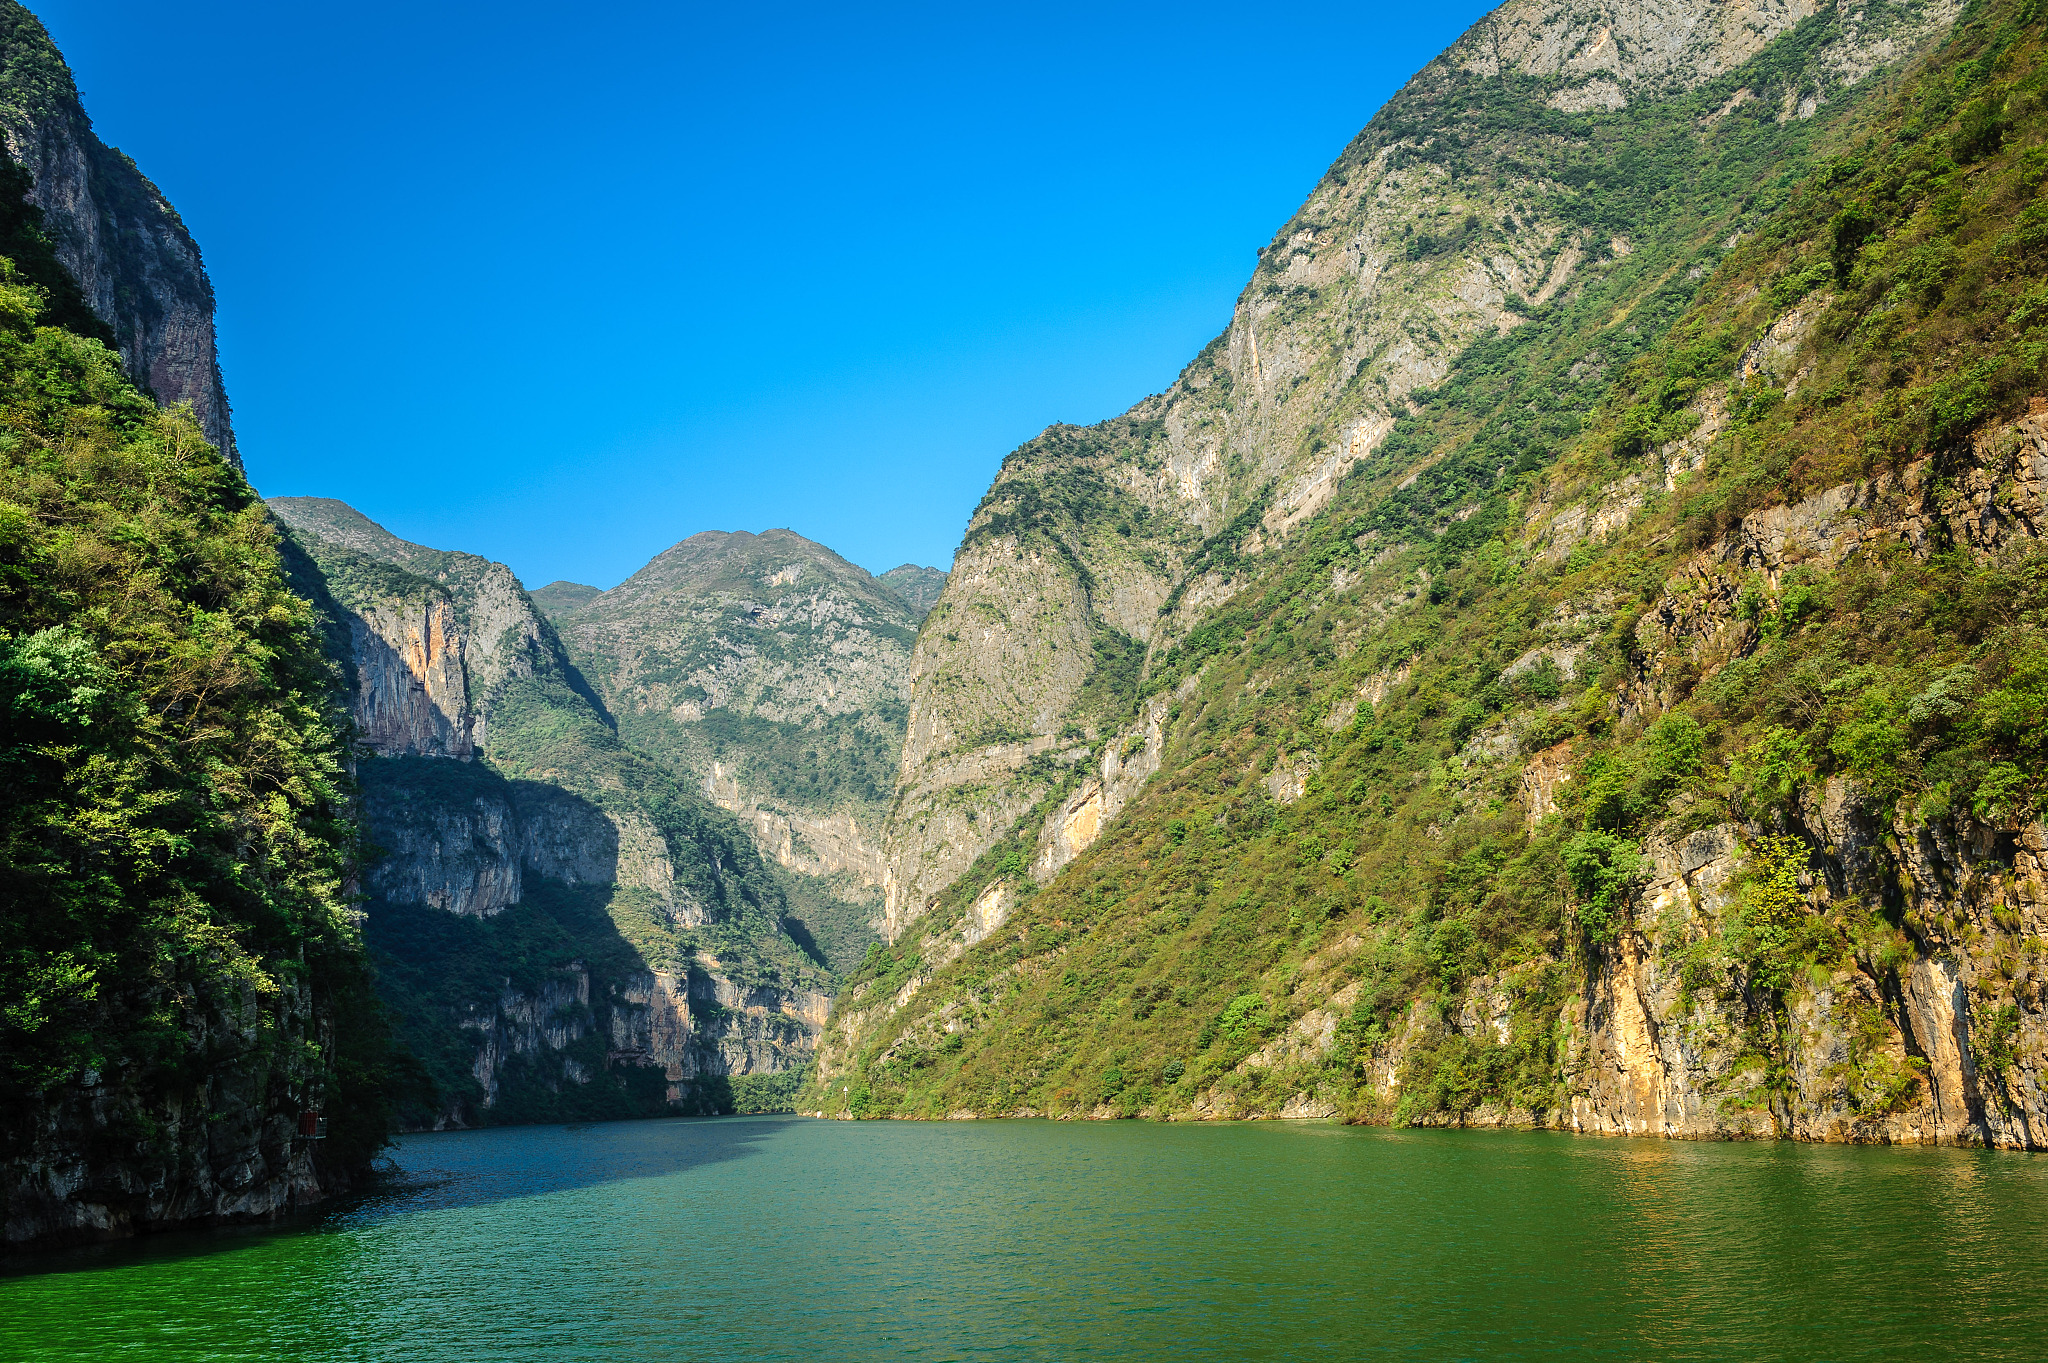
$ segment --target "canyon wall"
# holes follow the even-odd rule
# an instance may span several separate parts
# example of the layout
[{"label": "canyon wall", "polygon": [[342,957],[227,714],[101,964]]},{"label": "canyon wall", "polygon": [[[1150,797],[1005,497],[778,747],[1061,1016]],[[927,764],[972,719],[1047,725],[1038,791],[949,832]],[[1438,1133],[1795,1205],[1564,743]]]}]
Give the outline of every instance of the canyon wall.
[{"label": "canyon wall", "polygon": [[[1414,396],[1442,382],[1467,346],[1517,329],[1542,308],[1622,275],[1649,234],[1586,159],[1603,138],[1572,126],[1573,114],[1648,127],[1683,117],[1707,132],[1769,91],[1771,121],[1797,124],[1844,102],[1873,70],[1910,52],[1954,17],[1956,4],[1552,4],[1515,1],[1487,16],[1387,103],[1268,246],[1227,327],[1164,392],[1095,427],[1056,426],[1010,455],[971,520],[954,568],[913,653],[910,711],[895,800],[885,831],[885,933],[894,937],[1026,813],[1065,784],[1059,771],[1107,740],[1103,662],[1138,653],[1153,661],[1185,639],[1243,586],[1222,558],[1268,554],[1325,510],[1342,481],[1379,449]],[[1726,109],[1678,112],[1687,96],[1719,80]],[[1728,77],[1774,44],[1771,62],[1745,84]],[[1604,207],[1555,190],[1577,184]],[[1742,189],[1716,207],[1737,209]]]}]

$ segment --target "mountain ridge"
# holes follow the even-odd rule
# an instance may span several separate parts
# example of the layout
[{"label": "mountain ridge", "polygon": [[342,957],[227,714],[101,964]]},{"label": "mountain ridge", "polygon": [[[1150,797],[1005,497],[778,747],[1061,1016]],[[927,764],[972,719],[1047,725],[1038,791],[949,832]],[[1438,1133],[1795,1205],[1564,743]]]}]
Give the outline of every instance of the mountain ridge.
[{"label": "mountain ridge", "polygon": [[[1079,736],[1098,744],[1112,708],[1101,691],[1142,657],[1149,667],[1232,589],[1221,567],[1285,538],[1325,506],[1344,477],[1390,440],[1411,395],[1445,379],[1454,355],[1481,337],[1515,332],[1537,311],[1649,269],[1624,223],[1647,207],[1709,219],[1661,247],[1659,268],[1689,269],[1714,232],[1741,231],[1739,203],[1770,188],[1768,169],[1817,117],[1824,123],[1875,58],[1944,25],[1954,5],[1779,6],[1755,21],[1775,42],[1737,80],[1731,65],[1757,45],[1723,25],[1740,7],[1690,2],[1673,6],[1507,4],[1478,23],[1386,103],[1265,249],[1227,329],[1192,361],[1169,389],[1094,427],[1055,426],[1009,455],[968,526],[952,576],[919,643],[903,770],[888,829],[887,926],[895,934],[1057,784],[1047,766]],[[1567,96],[1596,74],[1667,102],[1573,105]],[[1700,55],[1678,88],[1664,89],[1672,52]],[[1656,112],[1672,99],[1692,99],[1681,125]],[[1642,180],[1602,180],[1621,155]],[[1627,40],[1631,30],[1668,34],[1662,46]]]},{"label": "mountain ridge", "polygon": [[276,498],[269,505],[303,555],[295,583],[329,614],[329,648],[350,679],[365,827],[384,854],[367,868],[367,938],[401,1038],[424,1063],[427,1080],[406,1097],[405,1121],[414,1128],[718,1111],[766,1102],[807,1059],[833,983],[813,933],[791,908],[789,884],[759,858],[746,833],[674,772],[619,738],[617,722],[565,652],[559,635],[507,567],[480,556],[411,544],[334,499]]}]

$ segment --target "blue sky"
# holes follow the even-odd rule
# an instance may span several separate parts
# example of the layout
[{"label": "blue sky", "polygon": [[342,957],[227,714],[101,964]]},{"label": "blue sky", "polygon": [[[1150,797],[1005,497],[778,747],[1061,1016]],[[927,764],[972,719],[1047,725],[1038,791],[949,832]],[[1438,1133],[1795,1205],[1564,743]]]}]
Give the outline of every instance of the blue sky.
[{"label": "blue sky", "polygon": [[1004,453],[1053,421],[1097,421],[1162,388],[1224,324],[1262,246],[1381,103],[1486,7],[1417,5],[893,7],[359,3],[347,5],[30,0],[69,59],[101,137],[129,152],[177,206],[200,242],[219,296],[222,357],[244,459],[261,492],[342,497],[405,538],[503,559],[532,587],[559,577],[611,586],[669,544],[699,530],[791,527],[876,572],[907,560],[944,566]]}]

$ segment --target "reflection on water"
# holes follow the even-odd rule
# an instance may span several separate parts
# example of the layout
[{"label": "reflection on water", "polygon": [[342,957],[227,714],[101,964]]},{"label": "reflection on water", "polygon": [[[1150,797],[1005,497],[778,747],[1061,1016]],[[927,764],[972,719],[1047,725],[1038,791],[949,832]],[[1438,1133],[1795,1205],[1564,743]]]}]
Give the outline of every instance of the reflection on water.
[{"label": "reflection on water", "polygon": [[405,1176],[385,1191],[288,1232],[199,1237],[60,1261],[65,1269],[0,1279],[0,1356],[369,1359],[706,1359],[1415,1357],[1561,1358],[1894,1357],[1916,1350],[1969,1358],[2033,1357],[2048,1324],[2048,1159],[1975,1152],[1611,1141],[1542,1134],[1391,1132],[1309,1125],[1185,1126],[1044,1123],[864,1124],[729,1120],[521,1129],[410,1138],[396,1154]]}]

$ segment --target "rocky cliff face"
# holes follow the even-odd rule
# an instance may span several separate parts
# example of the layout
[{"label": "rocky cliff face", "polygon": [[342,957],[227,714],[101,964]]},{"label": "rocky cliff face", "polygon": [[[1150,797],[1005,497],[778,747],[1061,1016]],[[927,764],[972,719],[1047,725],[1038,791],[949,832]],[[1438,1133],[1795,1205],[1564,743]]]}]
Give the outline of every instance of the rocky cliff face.
[{"label": "rocky cliff face", "polygon": [[740,986],[717,972],[715,960],[684,971],[639,971],[595,981],[586,963],[576,960],[533,989],[506,987],[495,998],[467,1006],[456,1024],[474,1044],[474,1098],[449,1105],[430,1123],[437,1129],[564,1110],[581,1116],[577,1095],[604,1075],[623,1076],[623,1089],[640,1097],[639,1106],[613,1109],[627,1114],[720,1112],[731,1090],[717,1081],[794,1070],[807,1063],[829,1009],[830,996],[812,991]]},{"label": "rocky cliff face", "polygon": [[[297,1134],[300,1106],[319,1107],[321,1095],[305,1093],[290,1065],[275,1055],[275,1035],[303,1037],[327,1049],[334,1045],[331,1021],[318,1017],[310,992],[301,985],[267,1001],[247,1000],[239,1008],[216,1005],[191,1021],[208,1061],[206,1081],[166,1102],[137,1082],[141,1076],[86,1071],[56,1102],[37,1111],[31,1157],[7,1167],[0,1242],[8,1246],[95,1241],[171,1227],[263,1220],[348,1187],[347,1171],[317,1166],[315,1144]],[[138,1117],[154,1128],[150,1141],[131,1140]]]},{"label": "rocky cliff face", "polygon": [[[467,798],[451,798],[456,782],[414,763],[377,766],[367,785],[369,833],[384,854],[369,870],[366,888],[388,902],[423,905],[459,915],[486,918],[522,902],[525,876],[540,876],[568,886],[626,885],[651,890],[658,882],[649,865],[651,847],[632,848],[633,834],[653,844],[646,829],[608,819],[600,810],[544,782],[504,782],[488,772],[465,772],[460,783]],[[672,901],[664,906],[678,921],[693,927],[706,921],[701,904]]]},{"label": "rocky cliff face", "polygon": [[[1284,973],[1285,1012],[1222,1073],[1170,1094],[1175,1064],[1140,1108],[1077,1083],[1061,1102],[971,1103],[942,1112],[1229,1118],[1280,1116],[1568,1129],[1595,1134],[2048,1147],[2048,997],[2041,986],[2048,929],[2048,823],[1889,803],[1852,777],[1811,782],[1775,818],[1698,824],[1703,810],[1685,796],[1646,838],[1627,916],[1606,946],[1541,955],[1392,1009],[1384,944],[1371,924],[1311,934]],[[1744,583],[1788,584],[1893,556],[1920,562],[1961,551],[1986,566],[2036,563],[2048,514],[2048,404],[1974,437],[1969,460],[1938,471],[1934,459],[1756,512],[1686,559],[1634,627],[1613,705],[1644,723],[1767,647],[1766,631],[1742,605]],[[1176,931],[1174,899],[1123,927],[1050,932],[1100,891],[1073,889],[1018,927],[1018,890],[995,879],[940,931],[926,931],[893,976],[856,984],[841,998],[820,1053],[820,1112],[854,1110],[890,1068],[924,1066],[1043,991],[1062,970],[1124,993],[1107,1013],[1140,1018],[1200,992],[1200,971],[1170,968],[1133,979],[1131,938]],[[1527,828],[1553,827],[1572,781],[1600,780],[1600,767],[1568,744],[1529,752],[1541,715],[1520,728],[1475,736],[1445,774],[1469,790],[1517,791]],[[1037,880],[1052,880],[1135,793],[1117,778],[1156,770],[1170,698],[1159,696],[1114,754],[1135,750],[1086,780],[1035,833]],[[1840,931],[1840,952],[1769,986],[1743,961],[1774,883],[1787,914]],[[1503,1077],[1472,1065],[1464,1104],[1444,1110],[1443,1053],[1464,1048],[1501,1055],[1528,1047],[1532,1034],[1547,1037],[1557,1067],[1518,1103],[1485,1096]],[[1342,914],[1342,891],[1304,897],[1299,877],[1291,890],[1266,882],[1293,913]],[[1401,683],[1380,672],[1338,709],[1339,729]],[[1570,509],[1537,498],[1524,532],[1534,553]],[[1264,785],[1282,807],[1305,800],[1307,781]],[[1171,831],[1140,835],[1146,857],[1173,856]],[[1008,936],[1014,947],[978,962],[973,948]],[[1540,649],[1551,657],[1584,653],[1568,643]]]},{"label": "rocky cliff face", "polygon": [[351,657],[355,660],[357,690],[352,707],[364,741],[379,754],[418,754],[465,758],[474,755],[471,728],[475,716],[469,701],[462,631],[445,596],[429,595],[415,601],[396,601],[372,606],[349,619]]},{"label": "rocky cliff face", "polygon": [[349,615],[348,666],[354,677],[354,716],[365,741],[382,756],[412,753],[466,757],[489,747],[492,716],[508,689],[568,673],[546,623],[509,568],[474,555],[428,549],[399,539],[342,503],[320,498],[277,498],[268,503],[275,516],[317,551],[330,592]]},{"label": "rocky cliff face", "polygon": [[[365,758],[360,767],[366,827],[380,854],[367,870],[371,943],[390,957],[386,994],[402,994],[409,1043],[434,1060],[440,1094],[408,1117],[426,1125],[718,1109],[726,1091],[705,1081],[783,1071],[805,1063],[830,990],[829,976],[786,935],[782,894],[769,875],[668,773],[620,744],[609,715],[564,653],[555,631],[503,564],[403,542],[343,504],[321,499],[277,499],[270,506],[308,555],[306,590],[328,603]],[[453,938],[436,914],[475,922]]]},{"label": "rocky cliff face", "polygon": [[[1689,830],[1682,815],[1644,839],[1645,870],[1630,919],[1609,948],[1588,958],[1560,1010],[1562,1102],[1541,1115],[1487,1103],[1457,1116],[1470,1125],[1546,1125],[1604,1134],[2048,1147],[2048,1014],[2039,983],[2041,943],[2048,940],[2048,827],[2036,818],[1991,824],[1960,814],[1933,819],[1884,802],[1857,781],[1836,777],[1808,786],[1776,825],[1723,822]],[[1675,703],[1671,680],[1689,668],[1705,678],[1758,653],[1766,639],[1738,605],[1746,574],[1824,573],[1892,552],[1923,560],[1957,547],[1988,565],[2034,554],[2048,519],[2048,415],[2039,412],[1976,436],[1969,459],[1938,479],[1932,459],[1753,514],[1687,560],[1638,625],[1619,708],[1655,717]],[[1785,1006],[1777,1009],[1729,970],[1725,944],[1751,911],[1760,857],[1783,835],[1797,851],[1782,871],[1786,892],[1812,914],[1858,920],[1859,938],[1843,957],[1793,983]],[[1397,1113],[1417,1055],[1455,1035],[1508,1040],[1555,961],[1471,980],[1447,1018],[1412,1006],[1365,1063],[1375,1116]],[[1294,1115],[1338,1115],[1347,1104],[1317,1083],[1361,988],[1342,983],[1245,1065],[1278,1076]],[[1519,782],[1533,793],[1582,766],[1568,751],[1529,756]],[[1337,975],[1366,941],[1351,935],[1318,955],[1316,972]],[[1246,1112],[1235,1093],[1212,1089],[1194,1105],[1203,1116]],[[1519,755],[1513,739],[1476,755],[1478,766]],[[1563,512],[1550,506],[1531,519],[1537,536]]]},{"label": "rocky cliff face", "polygon": [[99,141],[84,110],[68,68],[41,25],[27,9],[11,0],[0,7],[0,129],[9,155],[32,176],[31,200],[42,210],[43,228],[94,312],[111,328],[132,380],[164,404],[189,403],[207,439],[240,467],[216,350],[213,291],[197,246],[176,211],[127,156]]},{"label": "rocky cliff face", "polygon": [[[1640,208],[1596,165],[1619,120],[1697,119],[1710,138],[1739,109],[1794,125],[1843,102],[1868,72],[1912,49],[1954,17],[1956,5],[1740,5],[1690,0],[1670,5],[1508,3],[1478,24],[1383,108],[1268,247],[1228,326],[1166,392],[1095,428],[1055,428],[1010,455],[970,525],[952,575],[919,640],[897,800],[884,834],[888,932],[895,934],[1062,781],[1041,757],[1081,740],[1101,742],[1102,698],[1087,691],[1103,657],[1161,656],[1228,601],[1242,583],[1222,559],[1268,552],[1325,510],[1345,478],[1379,451],[1414,396],[1445,380],[1453,359],[1477,340],[1512,332],[1539,310],[1643,269],[1644,226],[1626,222]],[[1715,111],[1677,113],[1675,102],[1716,83],[1729,85]],[[1710,216],[1739,220],[1744,191],[1732,188]]]}]

